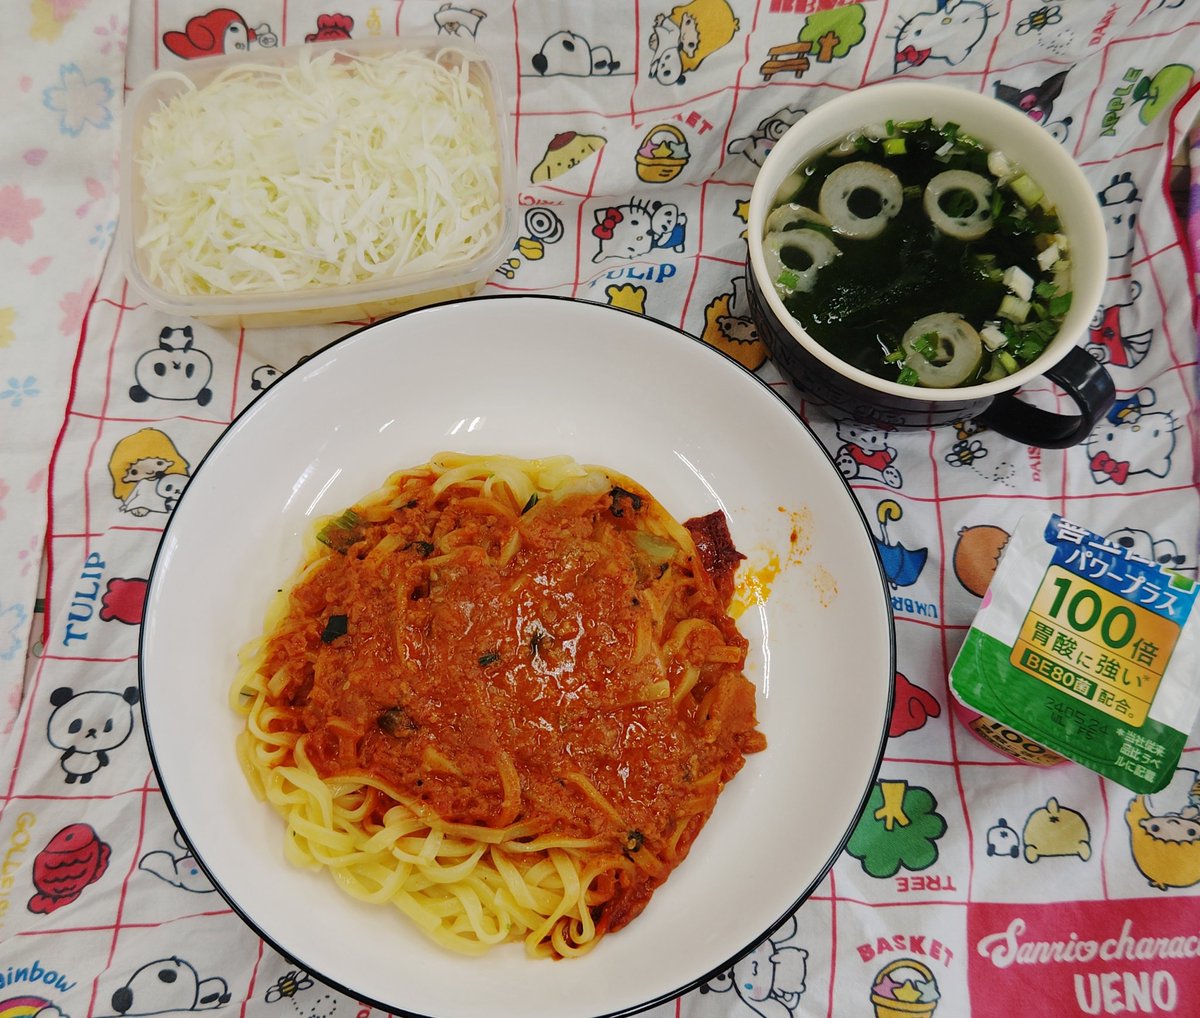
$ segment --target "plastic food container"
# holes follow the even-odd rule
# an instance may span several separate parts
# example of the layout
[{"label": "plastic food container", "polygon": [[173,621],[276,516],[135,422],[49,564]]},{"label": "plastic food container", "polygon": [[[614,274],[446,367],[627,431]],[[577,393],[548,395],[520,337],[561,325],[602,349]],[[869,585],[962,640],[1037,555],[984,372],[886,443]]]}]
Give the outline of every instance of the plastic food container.
[{"label": "plastic food container", "polygon": [[978,738],[1019,761],[1046,766],[1068,758],[1140,794],[1159,792],[1171,782],[1200,709],[1200,677],[1196,668],[1200,639],[1200,582],[1167,569],[1149,556],[1052,513],[1048,517],[1035,513],[1022,517],[1004,551],[995,574],[949,673],[956,713]]},{"label": "plastic food container", "polygon": [[[514,164],[505,118],[505,104],[494,65],[474,46],[431,39],[373,39],[361,41],[335,40],[200,59],[150,76],[134,91],[127,102],[122,137],[121,211],[118,246],[130,284],[152,307],[174,316],[195,318],[215,326],[283,326],[381,318],[422,305],[469,296],[480,290],[516,240]],[[433,265],[398,266],[394,272],[346,281],[324,279],[312,284],[272,283],[242,291],[186,292],[191,284],[176,289],[155,272],[142,239],[152,218],[142,157],[148,154],[151,118],[183,93],[204,88],[229,69],[298,68],[332,50],[334,65],[357,61],[366,64],[401,52],[428,59],[458,73],[465,67],[468,82],[479,89],[486,110],[475,122],[487,124],[488,138],[478,137],[477,146],[494,146],[497,216],[485,231],[486,239],[471,250],[444,253]],[[280,217],[283,211],[266,202],[271,185],[253,192],[259,200],[250,202],[259,221],[223,243],[258,249],[262,217]],[[322,127],[313,128],[310,114],[307,138],[292,138],[286,130],[279,131],[278,145],[321,145]],[[191,217],[184,214],[178,226],[160,213],[154,220],[160,231],[196,229]],[[313,206],[307,211],[311,222],[339,228],[336,216],[323,215]],[[243,132],[232,129],[220,139],[236,149]],[[234,263],[224,251],[214,264],[218,273]],[[276,72],[264,71],[254,80],[274,81]],[[379,126],[386,130],[389,110],[383,108]],[[330,115],[326,128],[333,130],[339,118]],[[300,90],[296,102],[307,103],[310,97]],[[223,188],[219,183],[212,188],[216,196]],[[194,175],[208,179],[202,169]]]}]

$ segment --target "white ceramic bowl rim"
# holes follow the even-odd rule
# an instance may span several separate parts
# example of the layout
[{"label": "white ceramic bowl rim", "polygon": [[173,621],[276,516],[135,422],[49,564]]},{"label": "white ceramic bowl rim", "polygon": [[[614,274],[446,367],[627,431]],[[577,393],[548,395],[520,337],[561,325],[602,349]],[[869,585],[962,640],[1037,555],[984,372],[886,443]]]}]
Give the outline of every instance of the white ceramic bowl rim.
[{"label": "white ceramic bowl rim", "polygon": [[[394,1013],[462,1018],[483,1012],[502,1018],[589,1018],[630,1014],[667,1001],[725,972],[788,920],[839,857],[879,773],[894,695],[895,636],[887,584],[866,517],[825,449],[783,397],[747,369],[692,335],[634,313],[561,296],[485,296],[418,309],[355,331],[297,364],[240,413],[204,455],[165,528],[151,571],[138,653],[143,729],[165,804],[210,881],[247,925],[291,962],[355,998]],[[662,886],[640,919],[581,958],[560,964],[529,961],[504,949],[468,961],[432,945],[390,911],[352,901],[326,875],[284,865],[279,816],[251,796],[231,748],[240,725],[226,702],[238,645],[259,633],[268,591],[295,568],[301,538],[316,516],[345,508],[390,469],[442,449],[547,456],[547,443],[582,460],[624,466],[680,514],[726,510],[735,542],[749,554],[787,546],[792,519],[777,507],[804,508],[811,545],[809,567],[781,570],[765,603],[738,619],[751,646],[746,668],[761,694],[759,721],[769,743],[725,789],[699,850]],[[738,411],[695,415],[696,406],[736,406]],[[196,744],[230,750],[196,757]]]},{"label": "white ceramic bowl rim", "polygon": [[[1103,219],[1091,186],[1076,162],[1050,134],[1018,110],[998,100],[954,86],[913,82],[886,82],[841,95],[801,117],[775,144],[759,171],[752,190],[748,226],[749,259],[759,290],[775,318],[805,350],[840,374],[868,388],[896,396],[933,402],[960,402],[966,398],[988,398],[1013,391],[1040,377],[1069,352],[1086,330],[1101,297],[1107,274],[1107,244]],[[842,361],[809,335],[787,310],[773,285],[761,283],[768,278],[762,244],[764,224],[780,185],[796,167],[858,129],[892,119],[925,119],[931,116],[937,124],[953,121],[990,148],[1001,148],[1032,175],[1052,198],[1071,244],[1072,304],[1057,334],[1039,359],[1000,380],[947,389],[903,385],[871,374]]]}]

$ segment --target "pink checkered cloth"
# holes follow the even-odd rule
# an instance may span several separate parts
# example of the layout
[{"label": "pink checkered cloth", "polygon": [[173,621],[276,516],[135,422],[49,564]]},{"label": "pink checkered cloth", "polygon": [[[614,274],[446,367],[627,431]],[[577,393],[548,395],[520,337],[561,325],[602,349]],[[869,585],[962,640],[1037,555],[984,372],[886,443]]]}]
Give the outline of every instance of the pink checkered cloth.
[{"label": "pink checkered cloth", "polygon": [[[755,949],[687,994],[652,1009],[657,1018],[793,1018],[914,1015],[955,1018],[1132,1013],[1200,1014],[1200,799],[1200,732],[1192,734],[1168,796],[1150,801],[1073,764],[1042,771],[1012,762],[973,736],[952,713],[946,674],[976,612],[996,551],[1024,513],[1061,514],[1195,579],[1200,533],[1195,269],[1200,263],[1200,147],[1190,138],[1191,206],[1186,222],[1173,213],[1171,167],[1195,120],[1200,0],[1029,3],[1022,0],[705,0],[562,5],[554,0],[132,0],[27,0],[7,6],[0,56],[8,129],[0,157],[0,624],[0,840],[0,1015],[145,1015],[217,1008],[225,1014],[370,1015],[378,1010],[300,972],[240,920],[189,855],[154,779],[137,714],[137,644],[146,579],[173,502],[123,481],[140,457],[168,458],[188,476],[234,416],[282,372],[349,329],[352,323],[287,330],[226,330],[157,313],[136,299],[109,248],[121,86],[238,44],[256,48],[348,34],[470,38],[497,62],[506,95],[520,190],[520,241],[489,280],[488,293],[549,293],[635,308],[723,348],[792,402],[842,468],[881,546],[918,552],[893,580],[898,696],[879,780],[847,851],[796,915]],[[758,168],[781,131],[836,95],[891,78],[935,80],[1002,99],[1032,116],[1077,159],[1106,216],[1110,273],[1086,346],[1111,369],[1119,400],[1100,430],[1124,449],[1120,474],[1096,470],[1089,447],[1039,451],[969,427],[889,434],[839,427],[799,400],[752,333],[744,277],[746,203]],[[188,333],[212,373],[194,392],[163,392],[137,374],[139,357]],[[668,209],[673,226],[634,258],[605,248],[605,223],[634,203]],[[49,550],[44,647],[30,658],[39,560]],[[94,712],[113,726],[103,758],[74,743]],[[686,15],[702,42],[691,54],[680,48]],[[1155,840],[1143,822],[1166,819],[1173,841]],[[554,158],[572,138],[585,140],[575,161]],[[1061,398],[1046,384],[1027,395],[1050,406]],[[884,824],[900,808],[910,824]]]}]

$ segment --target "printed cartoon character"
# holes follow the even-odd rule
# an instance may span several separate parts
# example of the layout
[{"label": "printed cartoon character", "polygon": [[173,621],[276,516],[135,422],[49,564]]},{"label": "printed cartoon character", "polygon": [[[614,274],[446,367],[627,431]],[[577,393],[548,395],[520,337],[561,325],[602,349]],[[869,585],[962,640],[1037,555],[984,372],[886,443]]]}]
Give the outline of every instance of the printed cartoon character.
[{"label": "printed cartoon character", "polygon": [[169,513],[174,509],[188,478],[157,471],[141,477],[146,471],[164,470],[173,462],[149,458],[137,462],[126,475],[126,479],[136,479],[135,487],[127,499],[122,503],[121,511],[140,518],[153,513]]},{"label": "printed cartoon character", "polygon": [[485,12],[476,8],[466,9],[455,6],[450,3],[443,3],[434,14],[434,20],[439,34],[443,33],[456,36],[468,35],[475,39],[480,23],[488,16]]},{"label": "printed cartoon character", "polygon": [[1011,535],[1000,527],[989,525],[979,525],[960,529],[953,555],[954,574],[966,590],[978,597],[983,597],[994,574]]},{"label": "printed cartoon character", "polygon": [[1156,539],[1147,531],[1136,528],[1123,527],[1104,535],[1106,541],[1124,549],[1132,557],[1155,563],[1169,569],[1179,570],[1186,565],[1186,555],[1179,552],[1178,545],[1169,538]]},{"label": "printed cartoon character", "polygon": [[167,435],[155,429],[146,428],[124,438],[115,445],[109,461],[109,470],[113,483],[113,496],[121,503],[120,511],[136,517],[143,517],[153,512],[168,513],[172,510],[189,478],[189,466]]},{"label": "printed cartoon character", "polygon": [[117,1014],[131,1016],[152,1015],[178,1011],[192,1011],[222,1007],[231,999],[225,979],[217,977],[200,979],[195,968],[185,960],[173,956],[151,962],[136,970],[126,983],[112,994],[111,1004]]},{"label": "printed cartoon character", "polygon": [[1142,285],[1134,279],[1130,284],[1130,296],[1128,302],[1099,308],[1090,322],[1088,338],[1085,347],[1099,363],[1119,367],[1132,368],[1141,363],[1148,353],[1153,337],[1153,330],[1149,329],[1141,333],[1126,335],[1121,323],[1122,314],[1129,311],[1142,292]]},{"label": "printed cartoon character", "polygon": [[111,846],[101,841],[95,830],[87,824],[78,823],[67,826],[58,831],[34,860],[31,876],[35,891],[28,903],[28,911],[39,914],[48,914],[76,900],[86,887],[100,879],[106,871],[111,853]]},{"label": "printed cartoon character", "polygon": [[732,140],[726,149],[730,155],[742,154],[756,166],[761,167],[767,156],[784,133],[807,112],[802,108],[784,107],[760,121],[755,130],[748,136]]},{"label": "printed cartoon character", "polygon": [[193,893],[210,893],[216,890],[204,874],[190,848],[177,830],[174,837],[175,844],[183,853],[177,854],[167,850],[148,851],[139,861],[138,868],[155,876],[171,885]]},{"label": "printed cartoon character", "polygon": [[1116,401],[1104,421],[1093,430],[1084,443],[1093,480],[1098,484],[1110,482],[1123,486],[1130,476],[1146,473],[1159,478],[1166,477],[1171,468],[1171,458],[1176,442],[1177,421],[1171,412],[1147,412],[1146,408],[1154,405],[1157,396],[1151,388],[1143,388],[1130,397]]},{"label": "printed cartoon character", "polygon": [[797,934],[798,925],[794,916],[730,969],[720,973],[700,987],[701,994],[734,992],[759,1018],[791,1018],[806,989],[808,951],[789,943]]},{"label": "printed cartoon character", "polygon": [[619,70],[620,62],[613,59],[610,49],[606,46],[592,46],[587,39],[572,32],[564,30],[555,33],[548,37],[531,60],[534,70],[541,76],[563,75],[580,77],[610,75]]},{"label": "printed cartoon character", "polygon": [[1177,766],[1166,786],[1158,791],[1142,796],[1147,812],[1153,817],[1180,816],[1200,819],[1200,771],[1193,768]]},{"label": "printed cartoon character", "polygon": [[1030,118],[1044,127],[1060,142],[1065,141],[1072,121],[1070,115],[1057,122],[1052,121],[1054,102],[1060,97],[1069,69],[1052,75],[1036,86],[1020,89],[998,81],[993,85],[996,98],[1025,112]]},{"label": "printed cartoon character", "polygon": [[655,17],[654,26],[649,39],[649,45],[653,54],[649,69],[651,79],[663,85],[682,84],[685,80],[682,69],[682,57],[681,34],[678,24],[669,20],[664,14],[660,13]]},{"label": "printed cartoon character", "polygon": [[606,139],[598,135],[583,135],[571,130],[556,134],[548,143],[544,156],[532,172],[530,178],[532,183],[546,182],[555,178],[586,160],[604,146]]},{"label": "printed cartoon character", "polygon": [[268,25],[264,24],[254,28],[249,27],[240,14],[230,8],[218,8],[192,18],[186,23],[184,31],[169,31],[163,34],[163,43],[168,50],[178,56],[188,59],[249,50],[254,46],[265,48],[276,47],[278,40]]},{"label": "printed cartoon character", "polygon": [[1200,773],[1193,769],[1179,767],[1165,788],[1155,794],[1135,796],[1128,805],[1125,816],[1130,835],[1131,854],[1136,867],[1154,888],[1164,891],[1172,887],[1190,887],[1200,882]]},{"label": "printed cartoon character", "polygon": [[966,60],[985,33],[991,13],[987,4],[976,0],[937,0],[935,10],[919,12],[902,22],[897,32],[895,44],[894,71],[899,72],[910,67],[921,66],[932,59],[954,67]]},{"label": "printed cartoon character", "polygon": [[1109,260],[1122,260],[1131,257],[1134,249],[1137,215],[1142,200],[1137,186],[1132,180],[1131,173],[1127,171],[1113,176],[1109,184],[1097,194],[1104,215],[1110,224],[1106,230],[1109,243]]},{"label": "printed cartoon character", "polygon": [[47,737],[51,745],[63,751],[59,761],[68,783],[89,783],[97,771],[110,763],[108,753],[125,742],[133,729],[133,706],[139,702],[138,688],[132,685],[121,692],[98,690],[76,693],[66,686],[57,688],[51,693],[50,702],[54,709],[47,722]]},{"label": "printed cartoon character", "polygon": [[129,389],[129,396],[134,402],[141,403],[153,398],[174,401],[196,401],[202,408],[212,400],[212,392],[208,385],[212,377],[212,361],[208,354],[194,346],[193,328],[189,325],[181,328],[164,327],[160,332],[157,346],[139,356],[134,368],[135,384]]},{"label": "printed cartoon character", "polygon": [[102,596],[99,616],[102,621],[116,621],[131,625],[139,625],[143,618],[147,581],[143,578],[124,578],[114,577],[107,581],[105,592]]},{"label": "printed cartoon character", "polygon": [[750,315],[746,277],[740,275],[732,280],[732,291],[727,294],[719,294],[705,307],[705,324],[701,336],[704,341],[731,357],[749,370],[755,371],[765,363],[768,355],[766,347],[757,333],[757,328]]},{"label": "printed cartoon character", "polygon": [[657,13],[648,44],[653,54],[649,69],[650,78],[662,85],[684,84],[687,74],[697,69],[708,56],[728,43],[739,29],[739,22],[726,0],[691,0],[691,2],[673,7],[669,14]]},{"label": "printed cartoon character", "polygon": [[1026,821],[1022,836],[1024,844],[1024,855],[1027,862],[1036,863],[1040,858],[1075,856],[1086,862],[1091,855],[1089,826],[1081,813],[1059,804],[1056,798],[1051,797],[1044,806],[1032,812]]},{"label": "printed cartoon character", "polygon": [[597,263],[607,258],[634,258],[643,256],[655,249],[666,249],[680,253],[684,250],[687,218],[677,205],[656,200],[648,202],[634,198],[624,205],[596,210],[592,233],[600,242],[592,260]]},{"label": "printed cartoon character", "polygon": [[895,695],[888,733],[889,738],[896,738],[924,727],[928,719],[940,716],[941,710],[939,702],[933,694],[912,682],[898,670],[895,674]]},{"label": "printed cartoon character", "polygon": [[838,421],[835,434],[843,443],[834,455],[835,463],[840,473],[849,480],[874,476],[890,487],[899,488],[902,484],[902,476],[894,464],[898,452],[888,442],[888,432],[853,421]]},{"label": "printed cartoon character", "polygon": [[988,829],[986,837],[986,855],[991,856],[1005,856],[1018,859],[1020,855],[1020,836],[1009,826],[1004,818],[1000,818],[997,824]]},{"label": "printed cartoon character", "polygon": [[876,975],[872,983],[870,997],[877,1018],[898,1018],[902,1015],[908,1018],[932,1018],[940,998],[940,991],[934,974],[925,964],[915,959],[902,958],[885,965]]},{"label": "printed cartoon character", "polygon": [[343,39],[350,39],[354,23],[353,18],[345,14],[336,13],[318,15],[316,32],[305,34],[305,41],[309,43],[320,41]]}]

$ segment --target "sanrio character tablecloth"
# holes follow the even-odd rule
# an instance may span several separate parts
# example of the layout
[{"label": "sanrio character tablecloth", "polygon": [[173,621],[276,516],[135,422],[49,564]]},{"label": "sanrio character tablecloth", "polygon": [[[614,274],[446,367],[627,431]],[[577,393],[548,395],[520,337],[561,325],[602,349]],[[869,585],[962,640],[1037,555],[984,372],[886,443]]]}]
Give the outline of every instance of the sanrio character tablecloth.
[{"label": "sanrio character tablecloth", "polygon": [[[0,175],[0,717],[0,1014],[135,1015],[207,1010],[256,1014],[367,1015],[373,1010],[294,968],[233,915],[176,832],[149,764],[138,708],[137,640],[148,574],[160,534],[196,465],[230,420],[283,372],[358,323],[273,330],[224,330],[155,313],[130,290],[112,247],[122,95],[152,71],[232,50],[394,34],[472,40],[499,66],[516,153],[520,236],[487,284],[488,293],[551,293],[628,308],[700,336],[760,376],[797,406],[852,487],[871,523],[890,582],[898,651],[897,694],[884,763],[844,854],[796,916],[726,971],[651,1013],[663,1016],[970,1016],[1200,1012],[1200,734],[1194,733],[1167,790],[1140,797],[1073,764],[1045,769],[1015,764],[974,737],[953,715],[945,677],[1018,517],[1058,512],[1129,550],[1196,578],[1199,536],[1196,293],[1200,246],[1200,160],[1195,136],[1200,0],[1035,3],[1016,0],[707,0],[612,3],[252,0],[229,7],[192,0],[28,0],[6,12],[0,63],[9,112]],[[1061,453],[1019,446],[970,424],[929,432],[889,432],[831,419],[804,403],[768,360],[746,308],[744,227],[754,174],[784,129],[839,93],[889,79],[934,80],[993,96],[1026,112],[1077,158],[1104,212],[1109,240],[1109,281],[1084,344],[1113,374],[1118,401],[1086,443]],[[194,361],[191,386],[161,387],[152,363],[168,353]]]}]

